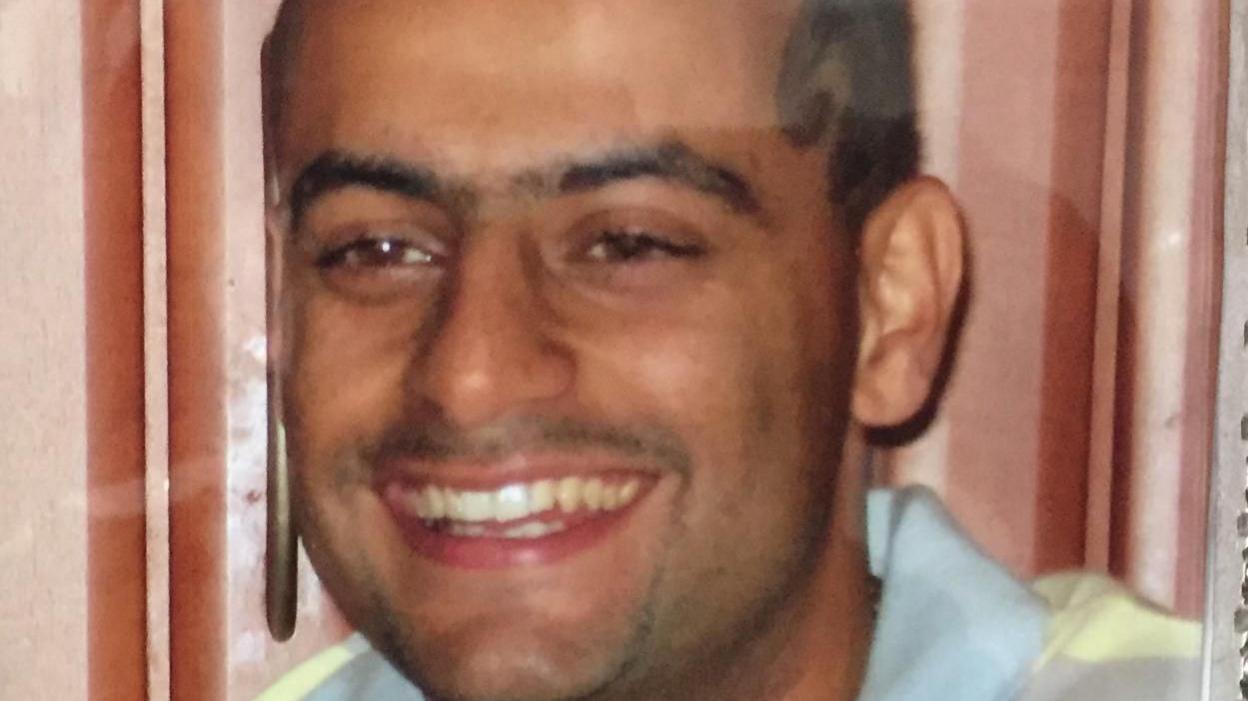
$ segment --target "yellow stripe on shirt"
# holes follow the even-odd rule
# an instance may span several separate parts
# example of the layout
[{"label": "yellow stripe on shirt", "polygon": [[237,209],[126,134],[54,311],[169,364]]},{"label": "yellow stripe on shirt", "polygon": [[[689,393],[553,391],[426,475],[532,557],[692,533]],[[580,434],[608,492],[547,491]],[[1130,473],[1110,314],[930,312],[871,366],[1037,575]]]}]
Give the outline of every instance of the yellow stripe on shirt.
[{"label": "yellow stripe on shirt", "polygon": [[1197,658],[1201,655],[1202,628],[1199,623],[1170,616],[1138,599],[1130,591],[1106,577],[1083,574],[1060,574],[1043,578],[1033,583],[1034,590],[1048,601],[1053,610],[1045,652],[1040,659],[1040,664],[1059,656],[1087,663],[1101,663],[1137,659],[1162,658]]},{"label": "yellow stripe on shirt", "polygon": [[256,698],[256,701],[301,701],[358,655],[360,651],[342,643],[327,649],[297,667],[283,677],[273,686]]}]

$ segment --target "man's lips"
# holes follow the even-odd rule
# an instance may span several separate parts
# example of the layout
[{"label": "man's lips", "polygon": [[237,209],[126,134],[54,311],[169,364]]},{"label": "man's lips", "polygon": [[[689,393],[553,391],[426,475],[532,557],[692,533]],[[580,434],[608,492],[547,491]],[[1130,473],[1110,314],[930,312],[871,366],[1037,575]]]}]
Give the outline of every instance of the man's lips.
[{"label": "man's lips", "polygon": [[651,490],[658,477],[652,472],[624,469],[599,470],[577,474],[548,470],[525,470],[527,477],[515,473],[485,477],[479,471],[473,480],[442,478],[393,470],[377,482],[378,490],[411,548],[425,556],[448,565],[473,568],[493,568],[549,563],[593,546],[624,519]]}]

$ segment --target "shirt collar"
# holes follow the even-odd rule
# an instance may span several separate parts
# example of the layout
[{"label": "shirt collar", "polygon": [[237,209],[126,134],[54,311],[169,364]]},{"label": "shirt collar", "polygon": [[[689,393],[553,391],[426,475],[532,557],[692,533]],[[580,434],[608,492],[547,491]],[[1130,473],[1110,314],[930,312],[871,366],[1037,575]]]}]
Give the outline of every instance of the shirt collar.
[{"label": "shirt collar", "polygon": [[871,570],[883,583],[876,629],[860,701],[994,701],[1014,698],[1026,683],[1033,662],[1042,650],[1048,615],[1044,602],[970,541],[930,490],[918,486],[899,490],[875,490],[868,494],[867,515],[868,546]]}]

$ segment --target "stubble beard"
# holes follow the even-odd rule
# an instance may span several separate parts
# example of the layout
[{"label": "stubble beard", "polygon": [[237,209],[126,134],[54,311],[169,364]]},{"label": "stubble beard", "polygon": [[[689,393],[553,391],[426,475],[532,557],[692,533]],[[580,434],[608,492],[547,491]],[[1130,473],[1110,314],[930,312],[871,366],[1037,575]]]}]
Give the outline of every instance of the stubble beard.
[{"label": "stubble beard", "polygon": [[[587,679],[579,688],[535,690],[468,695],[431,684],[439,657],[411,620],[391,602],[372,564],[360,557],[344,563],[335,555],[322,520],[303,494],[296,499],[298,523],[318,572],[334,573],[325,582],[339,584],[329,592],[374,648],[432,701],[682,701],[711,697],[723,701],[770,699],[789,684],[790,673],[777,664],[784,652],[824,552],[835,499],[834,480],[826,479],[826,465],[812,464],[804,478],[813,487],[804,507],[806,515],[786,557],[775,561],[766,580],[742,606],[715,612],[691,623],[707,629],[707,619],[732,620],[733,625],[709,626],[708,635],[682,645],[670,645],[670,632],[683,630],[686,620],[671,616],[670,612],[701,609],[698,591],[688,588],[678,599],[664,606],[670,620],[659,622],[662,593],[670,576],[671,547],[688,529],[682,514],[690,483],[686,478],[660,548],[661,556],[638,608],[627,618],[625,642],[596,665],[598,669],[575,675]],[[367,488],[371,481],[370,450],[359,447],[340,452],[331,469],[333,490],[344,502],[351,490]],[[718,570],[716,576],[735,576],[731,571]]]},{"label": "stubble beard", "polygon": [[[666,563],[657,567],[644,591],[641,605],[630,617],[626,626],[631,632],[618,650],[598,665],[599,671],[584,675],[594,680],[577,689],[507,694],[469,695],[438,687],[429,681],[438,675],[430,673],[431,666],[438,664],[437,655],[427,652],[430,643],[402,611],[395,606],[372,565],[361,557],[345,563],[336,555],[322,517],[314,507],[300,481],[296,480],[297,497],[295,501],[298,528],[317,573],[331,573],[325,580],[326,588],[349,620],[364,636],[372,647],[431,701],[620,701],[637,697],[621,690],[640,666],[644,668],[655,619],[654,605],[666,574]],[[369,484],[372,470],[367,459],[360,456],[368,450],[351,450],[334,461],[331,471],[333,492],[342,500],[350,491]],[[677,517],[673,528],[667,529],[663,551],[682,525]]]},{"label": "stubble beard", "polygon": [[[626,643],[594,672],[580,675],[593,679],[579,688],[561,690],[496,692],[488,696],[474,695],[439,688],[427,681],[434,676],[428,673],[429,666],[437,662],[428,660],[419,652],[424,646],[418,634],[376,589],[370,600],[370,620],[377,622],[366,636],[377,651],[406,678],[424,693],[429,701],[619,701],[637,698],[622,688],[644,658],[648,640],[653,630],[653,612],[649,602],[632,616],[629,628],[633,631]],[[647,603],[654,598],[647,596]]]}]

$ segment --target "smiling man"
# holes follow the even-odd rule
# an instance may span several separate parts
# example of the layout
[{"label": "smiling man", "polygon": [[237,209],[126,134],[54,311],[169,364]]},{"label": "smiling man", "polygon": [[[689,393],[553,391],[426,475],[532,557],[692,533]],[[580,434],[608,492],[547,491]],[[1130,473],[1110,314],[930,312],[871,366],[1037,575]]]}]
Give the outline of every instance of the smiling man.
[{"label": "smiling man", "polygon": [[940,183],[918,177],[906,6],[900,2],[852,0],[307,0],[285,4],[269,46],[270,229],[284,251],[282,375],[299,532],[326,587],[362,636],[291,676],[266,698],[437,699],[441,701],[1002,699],[1036,683],[1030,672],[1053,636],[1051,607],[966,545],[928,495],[868,494],[863,428],[903,423],[927,401],[962,280],[962,229],[957,207]]}]

